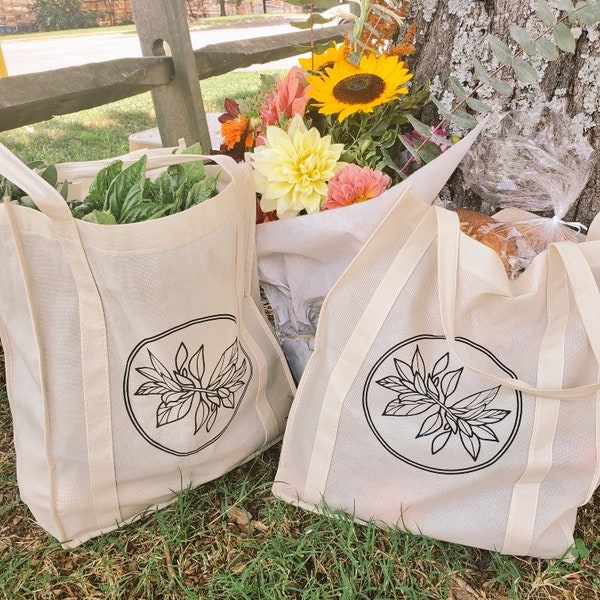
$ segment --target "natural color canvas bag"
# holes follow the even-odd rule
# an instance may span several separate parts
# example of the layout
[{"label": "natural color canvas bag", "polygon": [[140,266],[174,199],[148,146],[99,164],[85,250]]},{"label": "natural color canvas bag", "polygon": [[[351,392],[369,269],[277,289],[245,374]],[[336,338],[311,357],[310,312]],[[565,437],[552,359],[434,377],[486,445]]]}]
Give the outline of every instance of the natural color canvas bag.
[{"label": "natural color canvas bag", "polygon": [[[379,225],[404,190],[411,186],[427,190],[440,179],[446,181],[456,166],[446,160],[434,163],[436,177],[431,179],[432,167],[419,169],[402,182],[385,191],[375,199],[332,210],[259,224],[256,228],[256,240],[259,278],[273,312],[278,337],[295,378],[299,380],[313,350],[315,333],[323,300],[335,283]],[[452,152],[464,152],[480,129],[473,136],[460,142]]]},{"label": "natural color canvas bag", "polygon": [[495,252],[461,233],[456,214],[431,204],[446,180],[439,173],[457,165],[466,146],[449,151],[426,167],[427,183],[407,190],[329,293],[322,307],[315,343],[290,414],[273,491],[276,496],[310,510],[319,510],[323,502],[330,508],[347,510],[359,521],[370,520],[447,541],[518,555],[558,558],[571,547],[577,508],[588,501],[599,483],[600,414],[599,397],[600,335],[600,241],[562,242],[541,253],[517,280],[509,280]]},{"label": "natural color canvas bag", "polygon": [[[219,165],[206,167],[209,173],[220,172],[218,195],[183,212],[154,220],[124,225],[99,225],[74,219],[60,194],[1,146],[0,173],[31,195],[41,212],[7,203],[0,207],[0,330],[5,355],[8,393],[13,418],[19,490],[38,523],[64,544],[73,546],[173,500],[178,490],[215,479],[263,450],[282,434],[292,395],[292,382],[280,349],[260,309],[253,236],[255,200],[250,172],[226,157],[209,157]],[[84,189],[100,168],[112,161],[58,165],[59,176]],[[209,158],[174,154],[170,149],[149,151],[148,172],[178,162]],[[140,152],[124,157],[126,163],[139,157]]]}]

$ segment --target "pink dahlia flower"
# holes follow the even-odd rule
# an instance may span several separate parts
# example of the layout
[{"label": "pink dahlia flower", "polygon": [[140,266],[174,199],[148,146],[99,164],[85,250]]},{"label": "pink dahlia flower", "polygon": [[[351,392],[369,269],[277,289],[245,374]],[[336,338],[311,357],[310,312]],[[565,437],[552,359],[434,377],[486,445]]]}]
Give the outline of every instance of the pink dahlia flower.
[{"label": "pink dahlia flower", "polygon": [[327,199],[321,210],[326,210],[341,207],[371,199],[379,195],[388,188],[392,179],[381,171],[372,169],[366,166],[362,168],[354,164],[348,164],[337,172],[329,182]]},{"label": "pink dahlia flower", "polygon": [[275,89],[267,98],[264,104],[260,107],[259,112],[264,124],[268,126],[281,124],[280,117],[283,117],[289,120],[297,114],[303,117],[309,97],[305,87],[307,87],[303,70],[298,67],[292,67],[285,77],[278,80]]}]

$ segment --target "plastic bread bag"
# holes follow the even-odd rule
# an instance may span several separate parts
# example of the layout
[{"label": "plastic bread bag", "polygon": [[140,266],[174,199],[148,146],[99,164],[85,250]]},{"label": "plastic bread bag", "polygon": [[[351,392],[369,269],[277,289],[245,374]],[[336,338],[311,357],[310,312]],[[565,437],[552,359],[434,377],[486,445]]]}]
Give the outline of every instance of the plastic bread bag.
[{"label": "plastic bread bag", "polygon": [[585,238],[581,232],[584,228],[581,224],[567,223],[564,219],[587,183],[593,167],[593,149],[583,136],[572,133],[567,119],[563,114],[546,108],[541,111],[513,111],[500,115],[480,136],[461,166],[466,186],[482,198],[484,212],[493,215],[498,224],[487,225],[487,231],[497,228],[495,233],[508,239],[513,252],[508,258],[507,273],[513,278],[525,269],[534,257],[554,242],[565,240],[580,241]]}]

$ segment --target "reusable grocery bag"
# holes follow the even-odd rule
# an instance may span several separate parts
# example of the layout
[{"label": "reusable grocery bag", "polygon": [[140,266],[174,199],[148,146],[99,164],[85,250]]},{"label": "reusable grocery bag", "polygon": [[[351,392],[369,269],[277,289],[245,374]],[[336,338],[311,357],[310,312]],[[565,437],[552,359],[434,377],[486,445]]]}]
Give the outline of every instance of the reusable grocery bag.
[{"label": "reusable grocery bag", "polygon": [[[425,166],[400,183],[387,190],[377,198],[332,210],[259,224],[256,228],[256,239],[259,279],[272,309],[276,332],[295,379],[299,381],[314,347],[314,339],[322,304],[328,292],[380,224],[404,190],[412,185],[428,189],[436,184],[436,179],[431,180],[432,167]],[[455,168],[452,159],[433,163],[439,178],[448,179]],[[468,137],[446,152],[463,154],[481,130],[481,125]]]},{"label": "reusable grocery bag", "polygon": [[539,254],[519,278],[509,281],[499,255],[461,232],[456,213],[431,204],[446,180],[438,173],[456,167],[466,146],[456,152],[455,147],[422,169],[428,176],[427,185],[407,189],[328,294],[322,306],[315,343],[290,414],[273,491],[277,497],[310,510],[343,509],[360,521],[368,520],[437,539],[517,555],[560,557],[572,546],[577,507],[588,501],[599,483],[600,408],[599,403],[600,329],[600,241],[560,242]]},{"label": "reusable grocery bag", "polygon": [[[250,172],[226,157],[210,157],[218,165],[205,167],[207,174],[219,174],[219,194],[182,212],[154,220],[122,225],[102,225],[75,220],[61,195],[4,148],[0,146],[0,173],[29,194],[40,211],[6,202],[0,209],[0,333],[6,361],[7,388],[13,418],[19,490],[38,523],[66,546],[74,546],[173,501],[179,490],[215,479],[265,449],[282,435],[292,396],[292,381],[279,347],[259,307],[253,232],[255,200]],[[59,180],[71,180],[73,189],[84,192],[95,174],[112,160],[58,165]],[[149,174],[169,165],[208,157],[172,154],[172,149],[147,151]],[[121,157],[127,165],[140,157],[140,152]]]}]

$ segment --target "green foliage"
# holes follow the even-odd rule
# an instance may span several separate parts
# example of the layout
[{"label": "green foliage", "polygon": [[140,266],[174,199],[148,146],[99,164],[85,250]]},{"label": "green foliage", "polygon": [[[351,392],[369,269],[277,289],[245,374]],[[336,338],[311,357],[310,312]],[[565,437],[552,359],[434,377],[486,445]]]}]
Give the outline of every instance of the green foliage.
[{"label": "green foliage", "polygon": [[[216,188],[218,176],[207,176],[202,162],[198,161],[171,165],[154,180],[146,176],[147,156],[143,154],[139,159],[123,169],[123,161],[117,160],[99,171],[89,187],[88,195],[82,200],[68,200],[73,217],[99,224],[118,224],[140,222],[183,211],[212,197],[217,193]],[[33,200],[17,187],[4,178],[0,176],[0,193],[20,205],[36,209]],[[55,165],[41,165],[36,162],[29,164],[30,168],[35,168],[39,175],[56,188],[60,186],[62,194],[66,201],[68,195],[68,182],[59,182]],[[189,154],[198,154],[202,150],[197,143],[182,152]]]},{"label": "green foliage", "polygon": [[36,28],[41,31],[52,31],[94,27],[96,26],[96,22],[94,14],[88,11],[83,11],[81,0],[33,0],[31,7],[34,16]]},{"label": "green foliage", "polygon": [[[514,84],[499,77],[507,72],[512,74],[517,82],[523,85],[538,83],[539,75],[529,60],[538,57],[550,62],[559,58],[560,51],[574,53],[576,49],[576,39],[573,29],[582,25],[595,26],[600,22],[600,0],[579,0],[575,6],[571,0],[559,0],[557,10],[558,14],[549,6],[546,0],[537,0],[536,14],[540,22],[539,32],[531,33],[524,28],[513,24],[509,29],[511,38],[518,47],[514,49],[493,34],[486,37],[489,49],[500,65],[493,73],[488,72],[476,57],[472,58],[475,86],[468,91],[455,76],[448,79],[449,93],[453,99],[451,109],[432,96],[431,100],[437,108],[441,120],[436,129],[450,122],[463,131],[468,131],[477,125],[477,118],[464,109],[469,108],[472,113],[490,113],[491,107],[475,97],[482,86],[487,86],[501,96],[510,97],[514,90]],[[401,175],[406,176],[411,169],[431,159],[430,146],[431,136],[427,136],[417,147],[412,147],[405,138],[401,140],[413,158],[402,168]]]},{"label": "green foliage", "polygon": [[[124,169],[122,161],[116,161],[100,171],[90,186],[88,195],[82,202],[71,205],[74,216],[90,222],[102,224],[118,224],[140,222],[183,211],[210,198],[216,194],[217,176],[206,176],[203,164],[199,161],[171,165],[153,181],[146,176],[147,156],[144,156]],[[199,153],[201,148],[197,145],[187,149],[184,153]]]},{"label": "green foliage", "polygon": [[487,38],[489,49],[500,65],[493,73],[489,73],[477,59],[473,60],[475,77],[480,82],[472,91],[466,91],[455,77],[449,81],[451,90],[458,102],[452,110],[446,109],[438,101],[436,104],[443,119],[454,123],[464,129],[471,129],[477,120],[465,118],[465,113],[460,110],[466,103],[474,112],[489,112],[489,106],[477,101],[473,102],[473,97],[482,85],[490,86],[497,93],[504,96],[511,96],[514,86],[497,76],[506,71],[511,72],[519,83],[526,85],[536,83],[540,76],[528,59],[538,56],[547,61],[554,61],[559,57],[560,51],[574,53],[576,49],[576,38],[573,29],[582,25],[595,26],[600,22],[600,0],[580,1],[575,5],[570,0],[560,0],[557,12],[552,9],[545,0],[537,0],[536,14],[540,22],[539,32],[532,33],[517,25],[510,26],[510,37],[518,45],[514,51],[507,43],[492,35]]}]

